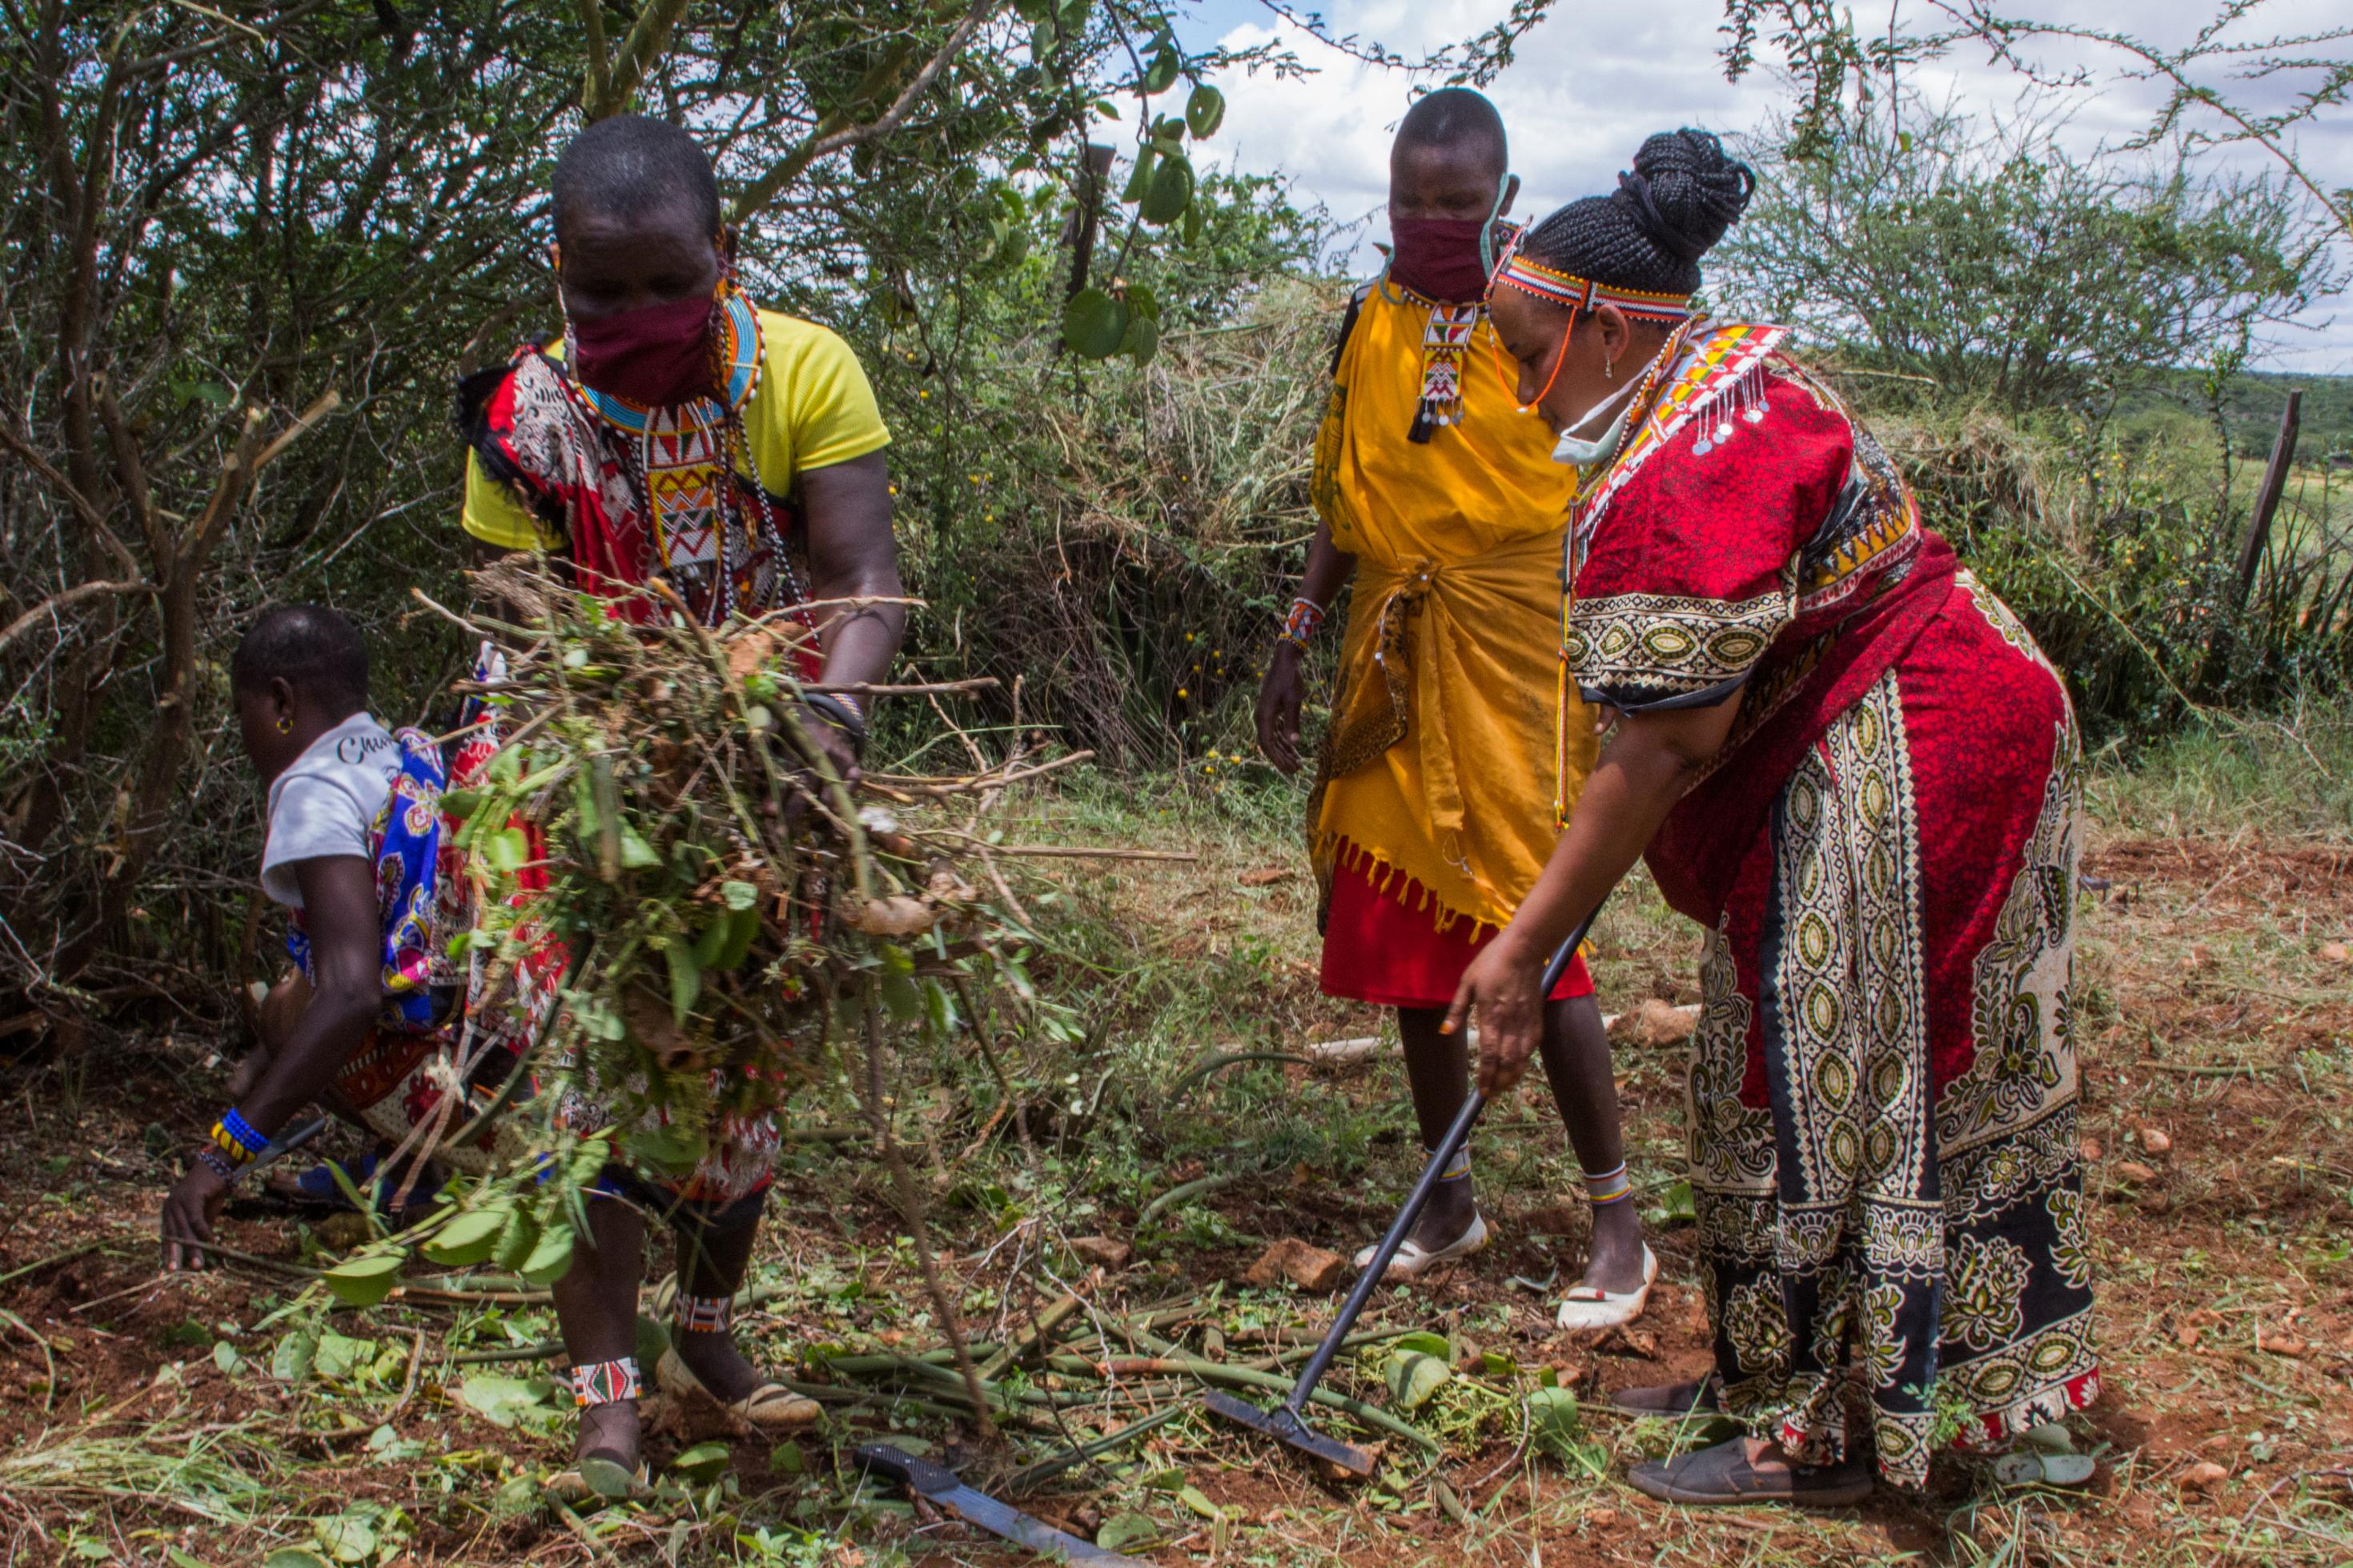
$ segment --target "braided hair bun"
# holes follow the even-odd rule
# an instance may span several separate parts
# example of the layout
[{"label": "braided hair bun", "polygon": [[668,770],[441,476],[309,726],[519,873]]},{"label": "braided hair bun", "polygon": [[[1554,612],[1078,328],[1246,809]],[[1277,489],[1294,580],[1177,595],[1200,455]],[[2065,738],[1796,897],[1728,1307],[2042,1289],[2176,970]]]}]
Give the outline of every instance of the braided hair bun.
[{"label": "braided hair bun", "polygon": [[1618,192],[1569,203],[1538,223],[1523,242],[1523,252],[1541,265],[1618,288],[1664,294],[1689,294],[1701,286],[1700,259],[1743,214],[1757,179],[1749,166],[1730,157],[1714,133],[1689,128],[1651,136],[1641,145],[1631,173],[1620,174]]}]

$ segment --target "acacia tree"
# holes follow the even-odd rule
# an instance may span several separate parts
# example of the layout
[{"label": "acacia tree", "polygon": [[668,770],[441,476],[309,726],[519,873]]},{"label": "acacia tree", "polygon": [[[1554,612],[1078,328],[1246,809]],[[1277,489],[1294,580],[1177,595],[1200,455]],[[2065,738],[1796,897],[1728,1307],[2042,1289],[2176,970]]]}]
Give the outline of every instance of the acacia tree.
[{"label": "acacia tree", "polygon": [[[1090,195],[1134,277],[1151,248],[1215,226],[1190,158],[1222,113],[1208,76],[1236,58],[1180,48],[1168,10],[1150,0],[961,0],[779,8],[734,0],[533,6],[480,0],[406,9],[383,0],[266,0],[230,12],[121,0],[0,5],[0,975],[18,1005],[0,1007],[0,1030],[34,1028],[183,969],[206,985],[253,935],[233,928],[253,800],[230,756],[221,667],[237,628],[268,599],[322,597],[389,631],[412,584],[453,581],[456,448],[445,425],[453,375],[554,321],[545,179],[554,151],[582,121],[630,106],[691,124],[714,151],[755,285],[780,304],[871,337],[1022,268],[1039,221],[1117,125],[1151,169],[1140,187]],[[417,625],[379,686],[380,709],[416,714],[461,651]],[[1112,275],[1086,280],[1120,323],[1108,352],[1149,354],[1159,303]],[[932,339],[912,372],[948,384],[983,363],[979,344]],[[908,430],[897,463],[920,477],[932,429]],[[1042,303],[1059,333],[1063,299]]]},{"label": "acacia tree", "polygon": [[1944,395],[1985,395],[2014,410],[2063,405],[2097,414],[2134,386],[2176,366],[2242,364],[2258,333],[2299,313],[2341,280],[2328,256],[2328,234],[2283,180],[2200,177],[2181,156],[2128,170],[2069,155],[2046,119],[1995,126],[1891,96],[1847,114],[1841,133],[1799,156],[1804,132],[1792,114],[1749,138],[1746,152],[1762,174],[1755,205],[1725,243],[1725,268],[1747,308],[1795,324],[1884,370],[1931,380]]}]

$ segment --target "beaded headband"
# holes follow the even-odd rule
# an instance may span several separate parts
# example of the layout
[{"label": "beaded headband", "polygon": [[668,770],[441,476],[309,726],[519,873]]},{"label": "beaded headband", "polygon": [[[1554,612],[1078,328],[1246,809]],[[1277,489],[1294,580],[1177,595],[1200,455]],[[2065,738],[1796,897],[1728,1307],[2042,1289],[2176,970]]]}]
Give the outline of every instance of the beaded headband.
[{"label": "beaded headband", "polygon": [[1628,316],[1674,325],[1691,316],[1691,294],[1663,294],[1618,288],[1550,268],[1520,255],[1525,231],[1513,237],[1490,282],[1490,298],[1496,284],[1509,285],[1545,301],[1567,308],[1572,312],[1589,311],[1601,303],[1612,304]]},{"label": "beaded headband", "polygon": [[[1552,369],[1535,401],[1519,407],[1525,415],[1543,403],[1559,374],[1578,314],[1604,302],[1614,305],[1630,317],[1676,326],[1692,318],[1692,296],[1651,293],[1608,286],[1543,266],[1519,254],[1528,230],[1524,227],[1514,234],[1490,279],[1483,304],[1491,304],[1497,285],[1506,285],[1569,310],[1569,325],[1554,354]],[[1491,334],[1490,352],[1508,395],[1517,398],[1517,381],[1504,369],[1498,337]]]}]

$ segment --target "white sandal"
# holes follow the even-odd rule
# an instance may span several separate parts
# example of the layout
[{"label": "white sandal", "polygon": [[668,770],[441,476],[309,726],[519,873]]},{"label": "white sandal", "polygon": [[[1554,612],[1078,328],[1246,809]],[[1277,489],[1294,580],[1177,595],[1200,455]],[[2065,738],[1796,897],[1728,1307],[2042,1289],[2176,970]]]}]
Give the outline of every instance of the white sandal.
[{"label": "white sandal", "polygon": [[1605,1330],[1628,1324],[1641,1315],[1659,1270],[1658,1259],[1646,1244],[1643,1249],[1643,1279],[1640,1288],[1630,1292],[1612,1293],[1593,1286],[1580,1285],[1569,1289],[1559,1308],[1556,1321],[1559,1329],[1572,1331]]},{"label": "white sandal", "polygon": [[[1411,1279],[1438,1266],[1466,1256],[1483,1247],[1491,1237],[1482,1216],[1475,1211],[1470,1226],[1454,1242],[1436,1250],[1426,1249],[1410,1238],[1405,1241],[1390,1262],[1384,1278],[1389,1279]],[[1377,1244],[1366,1246],[1355,1255],[1351,1265],[1360,1273],[1371,1264]]]}]

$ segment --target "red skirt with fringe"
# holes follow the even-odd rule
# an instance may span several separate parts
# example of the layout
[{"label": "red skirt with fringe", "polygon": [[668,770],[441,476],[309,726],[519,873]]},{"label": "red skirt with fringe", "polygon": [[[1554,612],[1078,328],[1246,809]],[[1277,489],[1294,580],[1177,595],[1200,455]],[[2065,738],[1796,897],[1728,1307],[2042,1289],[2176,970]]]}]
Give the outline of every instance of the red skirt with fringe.
[{"label": "red skirt with fringe", "polygon": [[[1320,977],[1321,989],[1328,995],[1381,1005],[1409,1008],[1443,1008],[1451,1005],[1468,964],[1496,934],[1496,928],[1468,918],[1458,918],[1442,931],[1436,928],[1441,914],[1429,891],[1415,879],[1344,842],[1339,847],[1324,934]],[[1574,957],[1550,999],[1557,1001],[1592,994],[1594,986],[1581,952]]]}]

